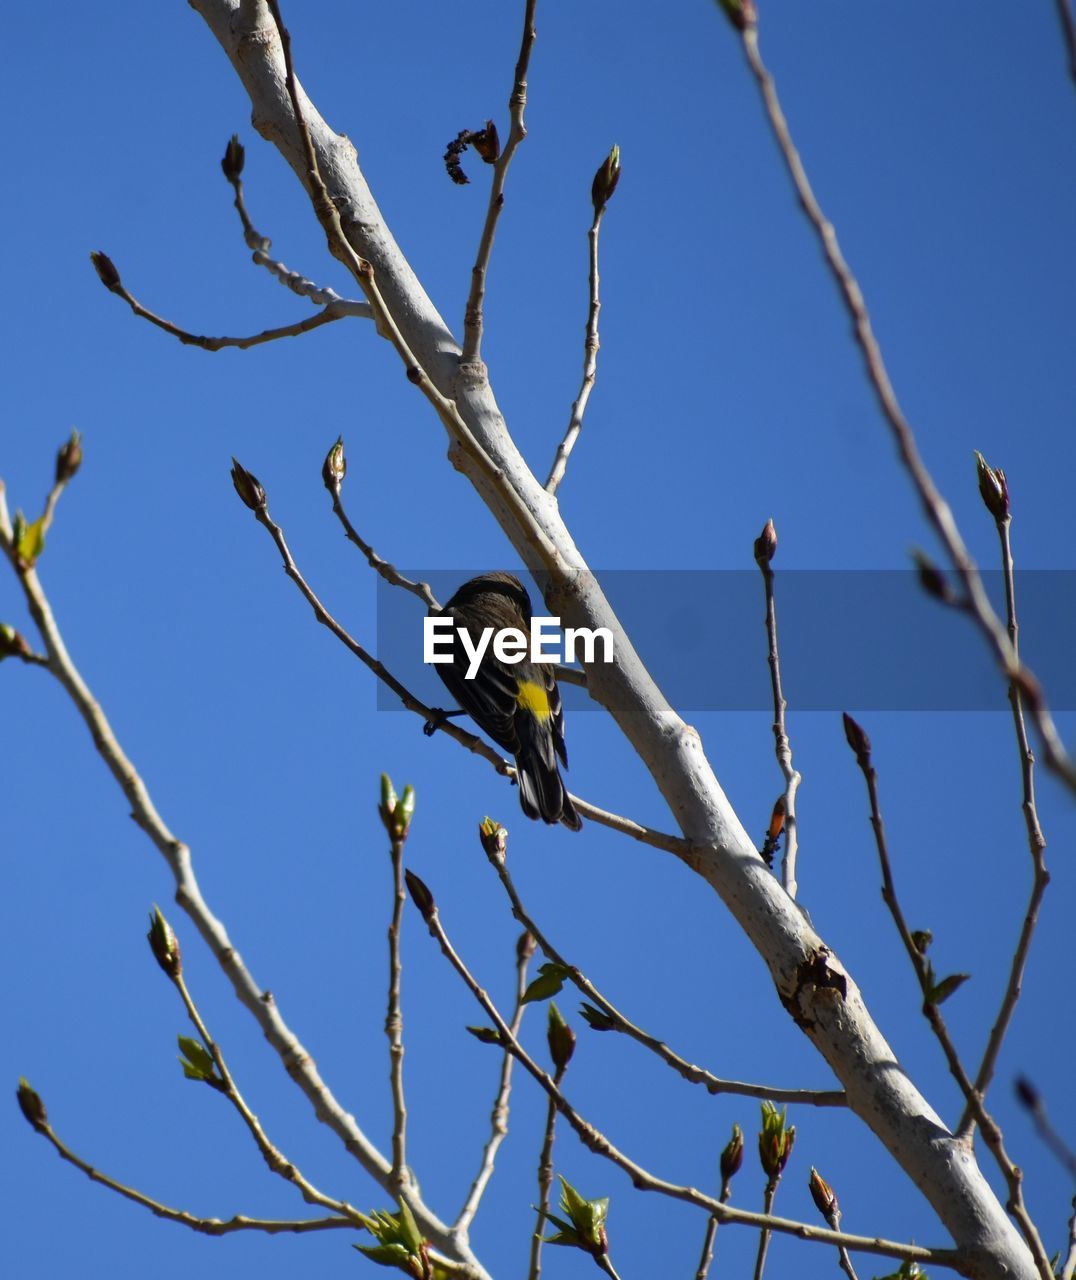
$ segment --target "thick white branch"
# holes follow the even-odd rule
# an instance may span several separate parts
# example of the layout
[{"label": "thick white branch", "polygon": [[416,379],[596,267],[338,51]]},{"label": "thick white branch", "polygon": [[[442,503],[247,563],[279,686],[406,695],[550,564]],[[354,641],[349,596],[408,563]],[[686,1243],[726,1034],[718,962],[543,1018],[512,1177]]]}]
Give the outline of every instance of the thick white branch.
[{"label": "thick white branch", "polygon": [[[360,170],[351,141],[333,132],[303,94],[302,104],[323,177],[354,251],[373,265],[381,294],[416,358],[442,393],[453,397],[475,438],[507,477],[568,571],[548,587],[545,602],[568,626],[607,627],[614,633],[615,663],[592,665],[587,672],[589,693],[610,712],[652,774],[691,848],[679,855],[716,890],[766,962],[783,1004],[822,1054],[847,1091],[849,1104],[919,1187],[967,1257],[968,1274],[996,1280],[1034,1280],[1037,1274],[1026,1248],[985,1181],[968,1146],[957,1142],[905,1073],[868,1012],[856,986],[764,864],[712,772],[697,732],[676,715],[648,674],[561,519],[557,502],[531,474],[511,439],[481,364],[462,365],[459,347],[394,242]],[[304,182],[305,162],[286,87],[278,37],[263,0],[191,0],[222,46],[251,97],[254,127],[275,145]],[[450,440],[449,458],[473,481],[523,560],[538,572],[530,538],[466,453]]]}]

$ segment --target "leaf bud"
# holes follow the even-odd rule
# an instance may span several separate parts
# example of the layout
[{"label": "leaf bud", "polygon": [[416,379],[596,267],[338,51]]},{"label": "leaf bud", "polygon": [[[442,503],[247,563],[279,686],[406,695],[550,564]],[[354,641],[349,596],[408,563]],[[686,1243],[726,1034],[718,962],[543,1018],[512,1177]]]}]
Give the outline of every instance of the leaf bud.
[{"label": "leaf bud", "polygon": [[614,193],[620,179],[621,167],[619,146],[615,144],[594,175],[591,192],[592,203],[596,214],[602,213]]},{"label": "leaf bud", "polygon": [[267,503],[265,490],[254,475],[245,469],[233,456],[232,463],[231,478],[237,494],[248,509],[256,512],[265,510]]},{"label": "leaf bud", "polygon": [[91,261],[102,284],[110,291],[117,292],[122,289],[121,279],[118,271],[111,259],[101,251],[91,252]]},{"label": "leaf bud", "polygon": [[154,957],[162,970],[171,979],[177,978],[182,972],[182,961],[180,947],[174,931],[157,906],[150,915],[150,928],[147,934],[147,939]]},{"label": "leaf bud", "polygon": [[322,469],[322,477],[326,488],[334,497],[339,494],[347,469],[347,464],[342,437],[340,436],[327,454]]},{"label": "leaf bud", "polygon": [[80,433],[76,430],[72,430],[70,439],[63,444],[58,451],[56,460],[55,479],[57,484],[66,483],[72,479],[79,469],[83,459]]},{"label": "leaf bud", "polygon": [[17,1101],[24,1118],[38,1132],[43,1132],[48,1126],[47,1110],[41,1098],[25,1079],[20,1077],[17,1092]]},{"label": "leaf bud", "polygon": [[567,1067],[574,1053],[576,1038],[575,1034],[557,1008],[554,1002],[550,1001],[548,1015],[547,1040],[551,1058],[558,1074],[562,1074]]},{"label": "leaf bud", "polygon": [[245,151],[237,135],[233,134],[229,140],[223,157],[221,161],[221,168],[228,182],[234,185],[239,179],[243,171],[245,156]]}]

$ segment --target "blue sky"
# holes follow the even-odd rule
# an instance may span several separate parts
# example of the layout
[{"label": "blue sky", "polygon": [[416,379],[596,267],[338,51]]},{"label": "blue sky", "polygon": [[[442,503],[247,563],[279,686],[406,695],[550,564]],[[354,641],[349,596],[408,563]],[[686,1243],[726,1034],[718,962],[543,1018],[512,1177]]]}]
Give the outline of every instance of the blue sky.
[{"label": "blue sky", "polygon": [[[465,572],[515,561],[474,491],[446,463],[443,431],[369,326],[356,320],[246,353],[187,349],[135,319],[97,284],[87,254],[107,250],[141,301],[200,333],[245,333],[303,317],[306,307],[250,264],[217,162],[232,131],[246,143],[250,213],[286,264],[351,293],[289,169],[251,129],[246,95],[208,31],[187,5],[69,7],[53,28],[26,6],[7,15],[8,190],[2,211],[7,293],[0,468],[12,503],[34,514],[48,488],[55,449],[74,425],[84,433],[86,464],[64,497],[40,570],[70,648],[171,826],[192,847],[206,897],[345,1103],[385,1146],[390,1128],[384,1017],[389,866],[376,813],[378,773],[416,784],[419,808],[407,856],[436,892],[446,925],[495,997],[509,998],[515,928],[473,833],[485,812],[508,824],[519,890],[556,943],[635,1019],[720,1075],[829,1088],[829,1073],[780,1009],[764,969],[717,897],[673,860],[589,825],[581,837],[526,823],[505,783],[442,737],[427,742],[414,718],[378,711],[371,679],[311,618],[227,479],[231,453],[261,478],[303,568],[344,624],[374,642],[375,580],[332,521],[318,470],[341,431],[349,450],[348,507],[365,536],[397,563]],[[526,141],[515,162],[493,257],[486,348],[494,388],[522,452],[544,478],[579,384],[591,175],[614,141],[622,147],[623,178],[603,227],[599,381],[560,497],[566,520],[596,569],[750,569],[752,539],[771,515],[781,537],[776,569],[901,569],[913,544],[933,546],[864,379],[847,323],[778,160],[735,40],[710,2],[670,5],[540,5]],[[993,565],[996,539],[974,488],[973,448],[1009,474],[1020,565],[1073,569],[1076,455],[1072,387],[1076,106],[1052,3],[906,6],[767,0],[761,39],[813,184],[865,289],[901,400],[975,555]],[[0,930],[9,989],[2,1064],[40,1089],[59,1133],[88,1160],[166,1201],[203,1215],[286,1215],[302,1208],[264,1166],[220,1098],[181,1080],[173,1046],[185,1018],[144,947],[145,912],[171,893],[165,865],[134,826],[66,697],[46,675],[8,662],[0,672],[6,763],[0,790],[8,878]],[[523,7],[485,2],[466,6],[288,5],[302,82],[330,123],[351,137],[390,227],[457,333],[484,205],[486,175],[469,155],[470,187],[452,186],[439,157],[455,133],[504,116]],[[959,1045],[976,1061],[996,1008],[1030,880],[1011,727],[1000,683],[992,713],[868,713],[898,881],[910,919],[934,930],[938,968],[974,974],[946,1010]],[[13,1275],[214,1276],[362,1273],[342,1237],[208,1240],[155,1220],[61,1165],[10,1106],[3,1108],[5,1259]],[[883,906],[860,781],[833,710],[799,713],[790,687],[790,733],[801,772],[801,897],[914,1078],[949,1121],[959,1109]],[[445,1216],[458,1207],[484,1141],[498,1062],[462,1032],[479,1014],[409,911],[403,960],[413,1161],[429,1201]],[[1050,1250],[1061,1245],[1071,1190],[1008,1101],[1017,1070],[1037,1079],[1063,1132],[1076,1133],[1071,1088],[1072,800],[1043,777],[1039,802],[1054,879],[995,1099]],[[700,1095],[629,1044],[581,1031],[568,1093],[611,1138],[659,1175],[713,1190],[718,1152],[734,1120],[755,1131],[757,1107]],[[270,1134],[317,1181],[360,1206],[386,1201],[312,1116],[174,907],[194,993]],[[777,1209],[813,1221],[805,1177],[813,1162],[840,1192],[847,1230],[944,1243],[920,1197],[851,1116],[795,1109],[799,1140]],[[704,1225],[684,1208],[644,1197],[562,1132],[557,1167],[590,1195],[611,1194],[610,1235],[622,1276],[693,1273]],[[520,1078],[511,1135],[472,1240],[496,1275],[522,1274],[544,1101]],[[767,714],[685,709],[745,824],[760,837],[779,786]],[[667,829],[659,794],[604,715],[569,721],[573,791]],[[724,1230],[717,1265],[745,1271],[755,1238]],[[0,618],[29,630],[11,575],[0,581]],[[564,1250],[546,1260],[549,1275],[586,1275],[591,1263]],[[734,1201],[758,1208],[763,1176],[749,1165]],[[803,1259],[778,1240],[768,1274],[785,1275]],[[832,629],[855,634],[861,619],[834,615]],[[757,665],[765,669],[760,588]],[[542,1053],[539,1010],[528,1043]]]}]

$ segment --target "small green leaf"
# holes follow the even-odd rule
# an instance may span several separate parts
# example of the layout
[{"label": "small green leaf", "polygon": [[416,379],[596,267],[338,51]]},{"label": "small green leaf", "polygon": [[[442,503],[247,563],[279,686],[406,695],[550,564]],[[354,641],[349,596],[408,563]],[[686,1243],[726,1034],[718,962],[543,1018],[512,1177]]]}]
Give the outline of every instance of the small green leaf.
[{"label": "small green leaf", "polygon": [[28,525],[22,512],[17,512],[14,523],[14,543],[17,556],[28,566],[33,566],[44,549],[45,539],[44,516]]},{"label": "small green leaf", "polygon": [[479,1026],[474,1026],[468,1025],[465,1029],[480,1042],[486,1044],[494,1044],[498,1045],[502,1043],[500,1032],[494,1028]]},{"label": "small green leaf", "polygon": [[199,1040],[181,1034],[178,1038],[178,1044],[182,1053],[195,1069],[202,1071],[206,1076],[214,1073],[214,1063],[212,1057]]},{"label": "small green leaf", "polygon": [[956,991],[971,975],[964,973],[956,973],[950,975],[931,987],[926,996],[927,1003],[940,1005],[953,995]]},{"label": "small green leaf", "polygon": [[585,1002],[580,1005],[580,1013],[592,1030],[603,1032],[613,1030],[616,1025],[615,1021],[605,1013],[594,1006]]},{"label": "small green leaf", "polygon": [[551,998],[559,993],[570,972],[565,966],[548,961],[539,967],[539,976],[529,984],[522,998],[522,1004]]}]

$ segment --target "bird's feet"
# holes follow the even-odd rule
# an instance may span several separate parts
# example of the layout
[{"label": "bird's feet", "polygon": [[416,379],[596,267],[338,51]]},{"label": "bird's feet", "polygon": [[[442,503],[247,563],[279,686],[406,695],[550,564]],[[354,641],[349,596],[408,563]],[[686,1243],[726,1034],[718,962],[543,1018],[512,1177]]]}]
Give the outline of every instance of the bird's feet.
[{"label": "bird's feet", "polygon": [[456,710],[450,711],[440,708],[432,708],[430,717],[423,725],[424,736],[431,737],[448,719],[466,714],[463,710]]}]

